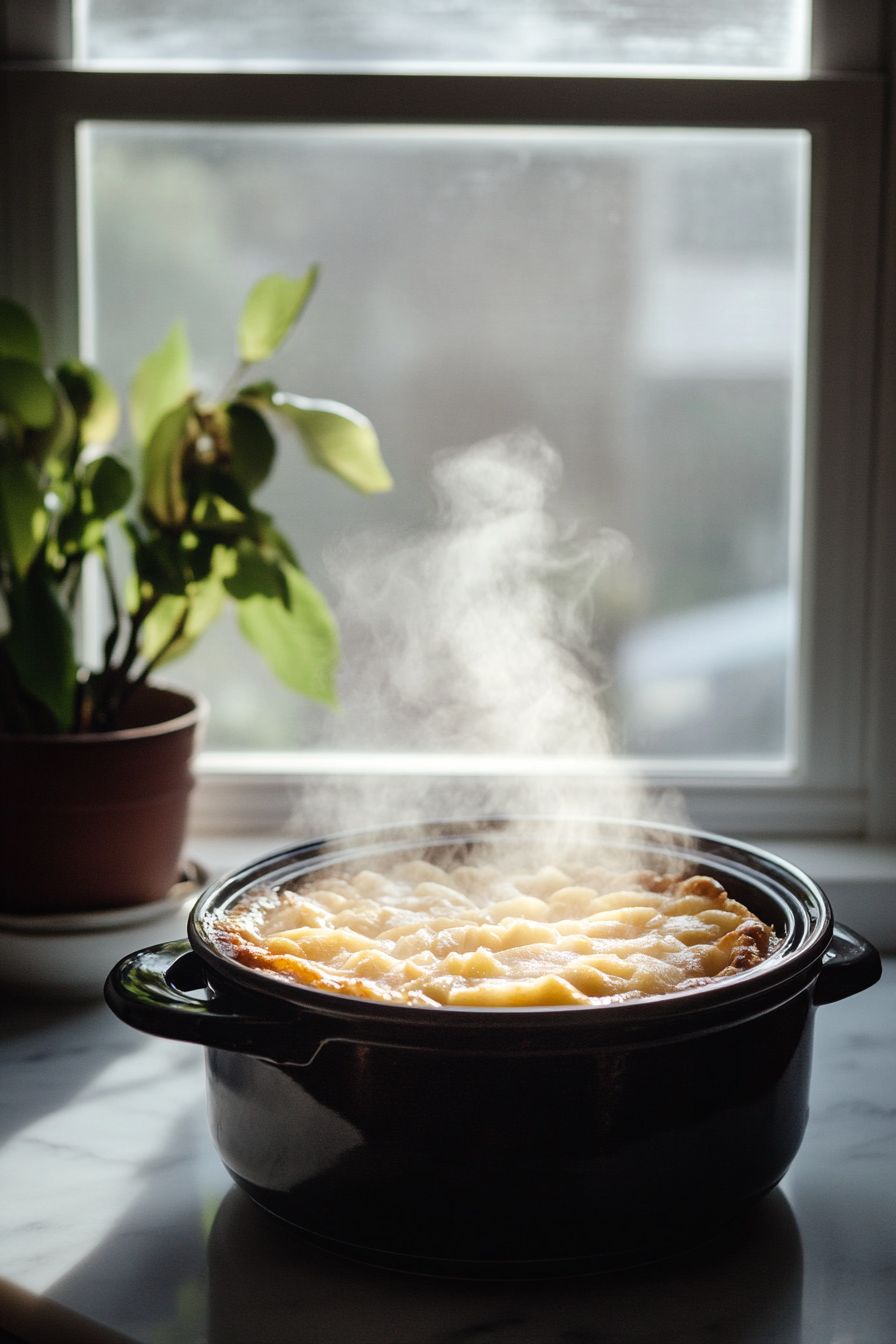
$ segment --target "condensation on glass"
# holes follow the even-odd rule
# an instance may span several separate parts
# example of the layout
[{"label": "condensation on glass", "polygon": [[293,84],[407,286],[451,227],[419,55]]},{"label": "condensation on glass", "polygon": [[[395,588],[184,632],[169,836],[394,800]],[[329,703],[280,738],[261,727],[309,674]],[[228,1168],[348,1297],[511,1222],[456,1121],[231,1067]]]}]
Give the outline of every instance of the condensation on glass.
[{"label": "condensation on glass", "polygon": [[[524,426],[535,427],[560,452],[565,477],[552,505],[562,527],[589,536],[606,527],[629,538],[590,595],[595,673],[623,750],[639,757],[782,762],[791,755],[795,709],[804,393],[808,135],[799,131],[557,129],[225,128],[96,123],[80,128],[83,292],[88,349],[124,390],[139,358],[156,345],[176,316],[187,320],[204,385],[216,390],[232,369],[232,332],[243,294],[269,270],[297,274],[316,260],[323,278],[301,325],[271,370],[281,387],[349,402],[374,420],[397,484],[393,494],[362,499],[287,448],[263,496],[296,540],[307,572],[334,598],[334,555],[359,532],[378,531],[401,540],[432,524],[432,455]],[[224,620],[169,674],[211,696],[210,748],[439,749],[412,720],[383,732],[363,711],[335,717],[282,688]]]},{"label": "condensation on glass", "polygon": [[76,0],[76,49],[81,60],[94,61],[239,65],[252,62],[345,68],[406,66],[587,67],[608,72],[715,73],[797,76],[807,73],[810,0],[689,0],[670,5],[669,0],[433,0],[253,0],[89,0]]}]

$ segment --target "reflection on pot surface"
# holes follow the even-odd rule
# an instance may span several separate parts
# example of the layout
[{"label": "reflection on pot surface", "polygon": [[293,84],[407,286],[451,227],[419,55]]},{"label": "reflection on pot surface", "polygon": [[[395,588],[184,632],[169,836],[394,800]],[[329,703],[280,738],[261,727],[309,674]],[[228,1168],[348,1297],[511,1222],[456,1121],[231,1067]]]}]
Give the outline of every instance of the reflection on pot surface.
[{"label": "reflection on pot surface", "polygon": [[[268,1207],[320,1238],[372,1258],[420,1257],[419,1269],[460,1262],[569,1261],[591,1254],[611,1266],[625,1249],[636,1258],[700,1238],[782,1177],[802,1139],[811,1052],[810,1012],[805,994],[769,1015],[688,1040],[626,1050],[506,1054],[428,1050],[330,1040],[307,1065],[291,1068],[230,1051],[209,1050],[209,1114],[214,1140],[236,1180]],[[717,1183],[732,1183],[722,1196]]]},{"label": "reflection on pot surface", "polygon": [[[785,1196],[777,1191],[758,1204],[726,1238],[663,1265],[574,1279],[513,1282],[445,1280],[393,1273],[361,1265],[317,1249],[235,1190],[227,1195],[218,1213],[209,1244],[210,1294],[210,1344],[280,1344],[444,1344],[448,1341],[487,1340],[492,1344],[553,1344],[576,1340],[615,1344],[689,1344],[724,1337],[725,1344],[799,1344],[801,1337],[802,1251],[797,1223]],[[470,1215],[485,1216],[482,1205]]]}]

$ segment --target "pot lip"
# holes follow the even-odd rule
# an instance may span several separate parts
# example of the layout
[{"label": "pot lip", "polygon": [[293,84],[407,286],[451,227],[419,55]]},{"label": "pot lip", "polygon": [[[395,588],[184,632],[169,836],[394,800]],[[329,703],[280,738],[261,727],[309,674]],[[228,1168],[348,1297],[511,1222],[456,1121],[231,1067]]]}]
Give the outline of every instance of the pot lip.
[{"label": "pot lip", "polygon": [[192,702],[192,708],[169,719],[153,724],[104,732],[44,734],[36,733],[19,734],[0,731],[0,746],[13,746],[19,744],[41,744],[46,745],[96,747],[108,744],[146,739],[176,733],[205,723],[209,717],[210,705],[207,699],[199,693],[177,686],[153,682],[148,685],[148,689],[169,692],[183,697]]},{"label": "pot lip", "polygon": [[209,887],[195,905],[188,922],[188,937],[195,952],[221,979],[239,988],[347,1025],[427,1026],[450,1030],[477,1027],[512,1031],[580,1027],[646,1027],[660,1019],[702,1017],[719,1009],[742,1006],[745,1013],[756,999],[791,992],[795,981],[807,983],[814,977],[833,934],[833,913],[821,888],[795,865],[753,845],[691,828],[613,818],[575,819],[579,824],[621,828],[655,838],[655,851],[687,853],[684,842],[697,859],[753,883],[787,915],[787,928],[780,947],[757,967],[703,986],[616,1004],[566,1005],[520,1008],[443,1006],[428,1008],[402,1003],[383,1003],[301,985],[262,970],[241,965],[221,952],[212,940],[209,926],[218,909],[264,879],[285,881],[303,871],[332,867],[343,856],[345,861],[417,845],[429,847],[499,833],[498,826],[557,822],[559,818],[477,817],[392,825],[342,832],[287,846],[223,876]]}]

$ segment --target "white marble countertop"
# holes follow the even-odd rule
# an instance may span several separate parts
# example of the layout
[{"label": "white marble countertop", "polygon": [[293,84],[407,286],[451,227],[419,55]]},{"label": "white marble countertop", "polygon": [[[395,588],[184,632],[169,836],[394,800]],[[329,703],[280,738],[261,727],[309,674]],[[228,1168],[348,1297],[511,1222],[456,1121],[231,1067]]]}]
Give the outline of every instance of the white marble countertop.
[{"label": "white marble countertop", "polygon": [[896,962],[888,961],[884,982],[862,995],[818,1011],[810,1129],[782,1189],[763,1202],[732,1242],[667,1266],[615,1275],[537,1283],[442,1282],[359,1267],[313,1249],[233,1188],[212,1147],[205,1123],[202,1057],[198,1048],[139,1035],[116,1020],[104,1005],[40,1008],[4,1001],[0,1025],[0,1325],[32,1343],[129,1339],[156,1344],[476,1344],[842,1344],[894,1344],[896,1326]]}]

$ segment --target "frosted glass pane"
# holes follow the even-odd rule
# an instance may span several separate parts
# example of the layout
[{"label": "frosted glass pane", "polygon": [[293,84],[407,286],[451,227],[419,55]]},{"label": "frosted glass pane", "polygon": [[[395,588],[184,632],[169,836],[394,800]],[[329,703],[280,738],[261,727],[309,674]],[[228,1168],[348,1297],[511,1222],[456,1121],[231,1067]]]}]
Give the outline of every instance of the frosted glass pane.
[{"label": "frosted glass pane", "polygon": [[247,61],[339,66],[412,64],[460,66],[483,64],[511,67],[570,65],[611,69],[656,68],[659,72],[724,69],[771,74],[805,74],[809,0],[688,0],[674,5],[662,0],[516,0],[299,0],[81,0],[77,29],[83,59],[241,64]]},{"label": "frosted glass pane", "polygon": [[[609,527],[628,539],[591,594],[590,635],[595,674],[623,748],[640,755],[780,759],[787,753],[794,708],[802,389],[808,136],[796,131],[741,131],[308,128],[224,128],[95,123],[80,132],[87,344],[123,390],[139,358],[158,343],[175,316],[186,320],[205,387],[221,387],[233,364],[232,332],[242,297],[259,275],[321,264],[321,283],[295,335],[271,365],[271,377],[292,391],[346,401],[372,417],[397,484],[393,494],[364,499],[308,465],[284,442],[276,476],[264,489],[313,579],[338,601],[340,550],[371,529],[401,542],[434,523],[433,454],[523,427],[535,427],[563,458],[563,481],[550,506],[561,530],[587,536]],[[338,720],[283,689],[225,621],[169,674],[205,690],[214,702],[210,746],[298,748],[337,745],[401,750],[440,745],[412,721],[387,733],[357,706]],[[346,668],[363,641],[347,622]]]}]

